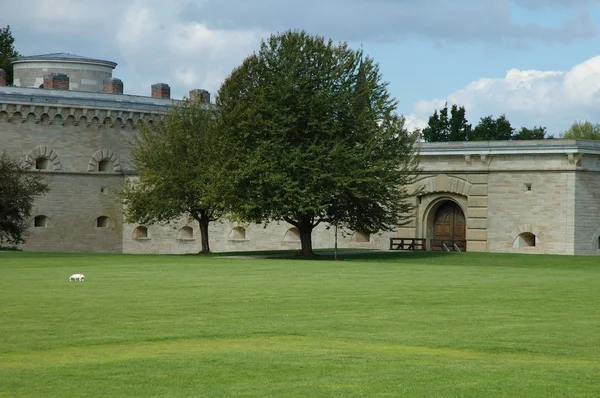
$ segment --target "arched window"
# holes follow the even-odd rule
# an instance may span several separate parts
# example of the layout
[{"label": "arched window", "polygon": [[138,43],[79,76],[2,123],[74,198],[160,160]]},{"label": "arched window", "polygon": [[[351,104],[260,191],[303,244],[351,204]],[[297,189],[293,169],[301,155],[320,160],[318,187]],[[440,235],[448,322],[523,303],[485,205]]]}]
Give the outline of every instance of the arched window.
[{"label": "arched window", "polygon": [[50,162],[48,158],[44,157],[37,157],[35,161],[35,169],[40,170],[46,170],[50,168]]},{"label": "arched window", "polygon": [[30,151],[25,157],[24,162],[24,166],[31,169],[42,170],[61,170],[61,165],[60,160],[57,154],[51,149],[44,145],[39,145]]},{"label": "arched window", "polygon": [[108,217],[104,216],[101,216],[96,219],[96,227],[99,228],[108,228],[109,226],[110,220]]},{"label": "arched window", "polygon": [[301,240],[300,236],[300,232],[298,228],[294,227],[288,229],[284,237],[284,241],[299,241]]},{"label": "arched window", "polygon": [[245,240],[246,238],[246,230],[242,227],[239,226],[234,228],[230,231],[229,238],[229,240]]},{"label": "arched window", "polygon": [[98,171],[101,172],[106,172],[110,171],[110,167],[112,163],[109,159],[104,159],[98,162]]},{"label": "arched window", "polygon": [[192,227],[188,226],[184,226],[186,227],[181,228],[178,233],[177,239],[186,240],[195,238],[194,237],[194,233]]},{"label": "arched window", "polygon": [[121,171],[121,167],[118,159],[111,149],[104,148],[95,152],[88,163],[88,172],[117,172]]},{"label": "arched window", "polygon": [[39,228],[45,228],[49,226],[49,218],[44,215],[39,215],[34,218],[34,227]]},{"label": "arched window", "polygon": [[535,247],[536,245],[536,236],[532,233],[528,232],[524,232],[517,236],[517,237],[513,246],[516,247],[520,248],[525,247]]},{"label": "arched window", "polygon": [[132,237],[134,238],[132,239],[147,239],[148,237],[148,231],[147,227],[143,226],[138,226],[138,227],[134,229]]}]

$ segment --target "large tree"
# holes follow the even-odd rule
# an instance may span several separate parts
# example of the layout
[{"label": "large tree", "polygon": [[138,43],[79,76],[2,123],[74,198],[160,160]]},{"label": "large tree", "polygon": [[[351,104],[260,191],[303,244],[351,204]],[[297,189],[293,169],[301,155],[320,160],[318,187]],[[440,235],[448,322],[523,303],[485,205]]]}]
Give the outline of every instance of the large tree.
[{"label": "large tree", "polygon": [[186,99],[173,107],[164,118],[150,126],[142,124],[139,134],[134,136],[134,147],[132,151],[133,165],[140,176],[124,185],[121,195],[125,202],[125,212],[127,221],[145,224],[166,224],[186,216],[198,222],[201,234],[201,253],[205,254],[210,252],[208,229],[209,223],[218,219],[222,214],[222,207],[218,192],[218,172],[216,132],[216,120],[214,111],[205,104]]},{"label": "large tree", "polygon": [[575,121],[569,128],[562,136],[562,138],[567,139],[575,139],[596,140],[600,140],[600,123],[592,123],[588,121]]},{"label": "large tree", "polygon": [[49,189],[48,185],[44,182],[41,175],[37,172],[31,172],[24,169],[19,161],[11,157],[4,151],[0,156],[0,245],[6,242],[12,245],[20,244],[25,242],[27,235],[28,226],[35,197],[47,193]]},{"label": "large tree", "polygon": [[312,256],[312,230],[323,222],[367,233],[391,229],[406,221],[407,212],[412,209],[407,188],[414,180],[418,166],[413,137],[404,127],[404,119],[394,113],[396,102],[389,94],[375,63],[359,51],[351,50],[345,43],[337,44],[301,31],[287,31],[262,42],[258,51],[247,58],[222,84],[216,102],[220,117],[221,129],[229,154],[225,156],[225,185],[229,188],[225,200],[231,212],[244,220],[254,222],[285,221],[299,229],[303,256]]},{"label": "large tree", "polygon": [[14,57],[18,57],[19,53],[15,50],[14,45],[14,38],[12,35],[9,24],[5,27],[0,29],[0,69],[4,69],[8,75],[8,84],[13,84],[13,68],[11,63],[9,59]]},{"label": "large tree", "polygon": [[466,111],[464,107],[453,104],[450,109],[450,115],[448,115],[449,111],[447,103],[441,110],[435,110],[433,115],[429,117],[428,126],[423,129],[422,134],[422,138],[427,142],[439,142],[462,141],[468,140],[471,135],[472,129],[466,118]]}]

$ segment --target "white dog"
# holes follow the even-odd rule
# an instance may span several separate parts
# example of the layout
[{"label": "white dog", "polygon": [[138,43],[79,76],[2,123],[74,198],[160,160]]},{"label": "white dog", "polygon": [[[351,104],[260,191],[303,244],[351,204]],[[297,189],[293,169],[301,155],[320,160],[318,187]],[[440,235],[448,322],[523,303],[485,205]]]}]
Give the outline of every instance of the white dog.
[{"label": "white dog", "polygon": [[80,273],[77,273],[70,276],[69,281],[79,281],[83,282],[85,278],[85,276],[84,275]]}]

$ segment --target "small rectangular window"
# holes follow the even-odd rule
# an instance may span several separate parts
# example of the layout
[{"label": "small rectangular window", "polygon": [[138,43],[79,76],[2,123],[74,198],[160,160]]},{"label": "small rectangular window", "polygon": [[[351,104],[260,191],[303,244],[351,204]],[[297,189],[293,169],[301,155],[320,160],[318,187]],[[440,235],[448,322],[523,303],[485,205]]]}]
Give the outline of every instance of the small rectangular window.
[{"label": "small rectangular window", "polygon": [[531,191],[532,189],[532,183],[524,183],[524,191]]}]

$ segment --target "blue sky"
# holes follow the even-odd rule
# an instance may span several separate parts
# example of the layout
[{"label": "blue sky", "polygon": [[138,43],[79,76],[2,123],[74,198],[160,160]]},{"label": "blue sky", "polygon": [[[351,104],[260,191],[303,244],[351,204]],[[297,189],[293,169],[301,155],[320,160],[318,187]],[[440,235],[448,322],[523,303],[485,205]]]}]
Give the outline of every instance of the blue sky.
[{"label": "blue sky", "polygon": [[379,0],[169,0],[23,0],[2,5],[0,26],[11,24],[18,50],[25,55],[64,52],[111,60],[120,63],[113,75],[124,80],[126,94],[149,95],[150,85],[157,82],[170,83],[174,97],[183,97],[192,88],[205,88],[215,93],[223,79],[270,33],[297,27],[339,41],[347,41],[354,47],[360,46],[379,63],[384,79],[390,82],[389,90],[399,101],[399,112],[405,115],[411,128],[423,126],[430,114],[446,102],[465,105],[470,122],[474,124],[483,116],[506,114],[515,127],[541,125],[556,135],[565,130],[572,121],[585,119],[600,122],[600,41],[598,35],[600,20],[600,0]]},{"label": "blue sky", "polygon": [[[471,41],[444,43],[438,43],[430,39],[418,39],[408,40],[402,43],[379,43],[367,42],[363,44],[365,50],[379,62],[385,79],[390,83],[389,88],[399,101],[399,112],[408,115],[414,112],[414,104],[423,99],[436,99],[445,100],[448,96],[481,78],[503,79],[509,69],[544,71],[568,71],[575,66],[595,57],[600,53],[600,42],[596,30],[600,20],[600,7],[590,2],[581,8],[553,7],[538,9],[529,9],[510,2],[511,20],[516,24],[536,23],[545,26],[553,27],[558,26],[567,18],[575,16],[584,9],[595,26],[594,32],[590,36],[564,42],[556,41],[548,42],[541,40],[519,43],[500,43],[496,41]],[[540,115],[523,116],[517,115],[511,119],[514,124],[529,126],[538,125],[548,126],[550,133],[558,134],[568,127],[569,118],[557,120]],[[487,112],[477,110],[474,116],[467,106],[467,114],[471,123],[476,123],[479,118],[488,114],[498,115],[512,112],[498,103],[495,108],[486,108]],[[571,112],[572,120],[587,119],[600,122],[600,111],[595,118],[586,110]],[[422,121],[426,121],[426,114],[421,114]]]}]

